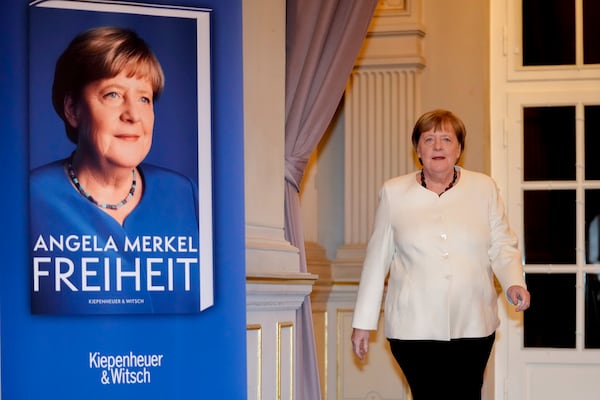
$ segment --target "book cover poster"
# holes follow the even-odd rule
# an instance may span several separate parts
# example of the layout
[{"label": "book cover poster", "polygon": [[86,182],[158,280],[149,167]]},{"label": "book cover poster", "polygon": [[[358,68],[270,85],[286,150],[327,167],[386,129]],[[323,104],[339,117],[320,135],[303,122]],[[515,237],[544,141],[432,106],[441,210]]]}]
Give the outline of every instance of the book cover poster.
[{"label": "book cover poster", "polygon": [[[243,399],[247,395],[243,154],[242,3],[238,0],[187,0],[177,7],[178,0],[76,1],[39,1],[18,0],[2,3],[0,15],[0,79],[2,83],[0,153],[5,173],[5,195],[0,197],[0,257],[0,397],[4,400],[59,399],[63,400],[198,399]],[[62,101],[53,101],[56,61],[82,32],[102,33],[101,27],[116,27],[134,31],[152,50],[164,73],[164,89],[155,99],[161,81],[154,62],[136,39],[128,52],[116,52],[123,62],[114,64],[113,74],[104,73],[113,63],[90,69],[98,84],[85,85],[85,90],[63,89]],[[119,177],[109,174],[91,175],[94,179],[125,182],[111,198],[90,177],[90,160],[119,169],[128,163],[141,130],[119,129],[116,135],[125,145],[111,148],[112,139],[91,141],[109,132],[101,122],[126,126],[133,121],[149,121],[153,117],[151,145],[141,160]],[[110,214],[87,198],[86,192],[99,203],[119,209],[135,205],[129,212]],[[101,40],[90,54],[105,58],[112,41]],[[87,70],[68,62],[66,66],[77,66],[71,74],[60,73],[62,83]],[[81,143],[92,157],[83,159],[77,149]],[[89,40],[80,41],[76,49],[90,48]],[[32,192],[34,174],[42,183]],[[88,135],[82,140],[72,141],[69,135]],[[64,204],[57,212],[51,205]]]},{"label": "book cover poster", "polygon": [[29,25],[30,197],[31,313],[36,314],[174,314],[197,313],[213,305],[212,258],[210,63],[210,11],[114,2],[40,1],[31,4]]}]

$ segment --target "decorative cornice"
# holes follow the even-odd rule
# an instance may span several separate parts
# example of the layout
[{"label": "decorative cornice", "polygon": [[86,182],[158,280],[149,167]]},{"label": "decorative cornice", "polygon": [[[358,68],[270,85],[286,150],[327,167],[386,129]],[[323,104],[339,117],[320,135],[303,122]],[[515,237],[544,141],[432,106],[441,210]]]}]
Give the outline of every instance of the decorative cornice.
[{"label": "decorative cornice", "polygon": [[306,298],[311,294],[313,285],[318,276],[311,274],[297,274],[290,276],[284,275],[276,276],[272,275],[256,276],[247,277],[246,290],[246,305],[247,311],[294,311],[299,309]]}]

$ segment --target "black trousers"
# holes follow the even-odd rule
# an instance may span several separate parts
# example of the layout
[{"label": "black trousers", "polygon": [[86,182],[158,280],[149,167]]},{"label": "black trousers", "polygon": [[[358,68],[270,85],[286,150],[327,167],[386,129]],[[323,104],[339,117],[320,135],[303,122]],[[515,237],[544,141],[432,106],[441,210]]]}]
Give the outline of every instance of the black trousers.
[{"label": "black trousers", "polygon": [[406,377],[414,400],[480,400],[484,373],[495,338],[495,333],[485,338],[475,338],[453,339],[449,341],[421,340],[407,340],[389,339],[391,351]]}]

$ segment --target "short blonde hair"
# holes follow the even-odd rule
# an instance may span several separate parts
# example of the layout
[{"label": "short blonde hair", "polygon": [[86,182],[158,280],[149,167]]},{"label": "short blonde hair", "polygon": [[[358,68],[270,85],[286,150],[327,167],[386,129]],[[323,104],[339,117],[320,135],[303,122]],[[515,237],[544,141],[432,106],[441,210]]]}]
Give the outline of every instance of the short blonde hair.
[{"label": "short blonde hair", "polygon": [[142,39],[132,30],[116,27],[99,27],[82,32],[73,39],[58,59],[56,64],[52,92],[52,102],[55,110],[64,123],[67,135],[70,141],[77,144],[78,138],[78,132],[68,122],[65,116],[64,104],[67,97],[71,97],[74,102],[78,101],[85,86],[90,83],[102,79],[112,78],[125,71],[131,76],[149,79],[152,87],[154,100],[158,99],[164,87],[164,74],[161,66],[157,58],[146,42]]}]

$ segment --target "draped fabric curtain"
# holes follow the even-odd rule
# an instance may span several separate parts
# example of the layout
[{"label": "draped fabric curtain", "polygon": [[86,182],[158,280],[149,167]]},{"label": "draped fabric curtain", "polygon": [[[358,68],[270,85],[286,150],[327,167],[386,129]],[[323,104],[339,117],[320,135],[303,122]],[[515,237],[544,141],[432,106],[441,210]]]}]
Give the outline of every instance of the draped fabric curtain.
[{"label": "draped fabric curtain", "polygon": [[[285,238],[300,250],[300,272],[307,272],[303,233],[300,218],[299,188],[308,160],[327,128],[343,95],[345,86],[361,47],[378,0],[287,0],[286,41],[286,77],[285,108],[286,112],[285,141]],[[300,400],[321,400],[310,299],[307,297],[297,315],[297,373],[296,398]]]}]

